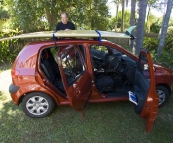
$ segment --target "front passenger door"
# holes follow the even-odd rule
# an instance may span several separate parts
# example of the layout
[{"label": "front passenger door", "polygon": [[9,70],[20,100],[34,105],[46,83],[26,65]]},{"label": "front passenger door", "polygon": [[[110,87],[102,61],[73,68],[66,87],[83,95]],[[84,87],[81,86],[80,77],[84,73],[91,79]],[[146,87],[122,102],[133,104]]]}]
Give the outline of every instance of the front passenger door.
[{"label": "front passenger door", "polygon": [[[134,104],[134,109],[137,114],[142,118],[144,119],[145,127],[147,132],[151,132],[150,131],[152,127],[158,111],[158,100],[159,102],[158,96],[155,89],[155,80],[153,68],[153,65],[151,57],[148,51],[146,50],[141,50],[140,54],[139,55],[138,67],[135,73],[134,86],[134,94],[136,97],[137,105]],[[150,79],[149,80],[143,75],[144,71],[148,71]]]}]

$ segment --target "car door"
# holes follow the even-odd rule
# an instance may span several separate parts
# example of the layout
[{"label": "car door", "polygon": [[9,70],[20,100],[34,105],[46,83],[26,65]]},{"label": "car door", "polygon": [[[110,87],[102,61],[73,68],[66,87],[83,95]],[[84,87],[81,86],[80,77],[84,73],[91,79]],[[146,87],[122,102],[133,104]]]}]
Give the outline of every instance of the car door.
[{"label": "car door", "polygon": [[[137,114],[139,114],[140,117],[144,119],[146,131],[149,133],[152,127],[158,111],[158,103],[159,101],[158,96],[155,90],[155,81],[153,67],[151,56],[147,50],[141,50],[139,56],[138,67],[135,73],[134,86],[134,95],[136,96],[137,100],[137,104],[138,105],[134,104],[134,109]],[[149,76],[149,79],[148,79],[144,76],[144,72],[148,72]]]},{"label": "car door", "polygon": [[83,57],[81,52],[78,46],[70,46],[71,45],[68,46],[59,52],[58,57],[58,62],[60,69],[61,76],[65,91],[69,100],[71,103],[70,104],[75,110],[80,111],[82,112],[88,100],[91,93],[91,88],[92,84],[91,81],[91,77],[88,71],[87,70],[86,65],[84,61],[84,57]]}]

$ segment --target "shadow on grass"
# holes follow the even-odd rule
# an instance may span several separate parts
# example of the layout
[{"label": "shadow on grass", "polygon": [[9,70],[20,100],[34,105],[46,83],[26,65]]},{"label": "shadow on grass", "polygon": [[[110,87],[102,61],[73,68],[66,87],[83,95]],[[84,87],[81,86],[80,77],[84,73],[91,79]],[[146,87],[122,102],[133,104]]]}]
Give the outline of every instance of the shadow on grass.
[{"label": "shadow on grass", "polygon": [[1,64],[0,67],[0,72],[11,69],[12,68],[12,64],[10,63],[4,63],[6,64]]},{"label": "shadow on grass", "polygon": [[81,117],[81,114],[76,112],[69,106],[63,106],[57,107],[51,115],[47,117],[43,118],[31,118],[25,115],[22,111],[21,106],[15,106],[10,100],[9,102],[5,102],[0,110],[0,141],[5,142],[16,142],[20,143],[39,142],[45,143],[50,142],[73,142],[88,143],[97,142],[101,143],[108,142],[171,142],[173,139],[172,132],[173,134],[173,127],[172,122],[168,121],[164,116],[167,117],[170,111],[166,110],[173,105],[167,104],[168,107],[162,108],[157,118],[153,129],[150,134],[146,134],[142,120],[134,113],[133,106],[128,102],[107,103],[89,104],[87,105],[84,121]]}]

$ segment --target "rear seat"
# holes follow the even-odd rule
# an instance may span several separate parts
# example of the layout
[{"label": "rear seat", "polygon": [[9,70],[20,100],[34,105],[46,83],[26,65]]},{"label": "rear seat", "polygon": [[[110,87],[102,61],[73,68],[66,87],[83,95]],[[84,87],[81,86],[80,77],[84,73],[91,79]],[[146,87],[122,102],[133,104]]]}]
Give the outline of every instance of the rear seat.
[{"label": "rear seat", "polygon": [[42,52],[41,67],[42,70],[50,82],[58,89],[63,92],[65,92],[61,78],[59,71],[58,65],[57,65],[56,61],[55,61],[53,56],[49,49],[47,49]]}]

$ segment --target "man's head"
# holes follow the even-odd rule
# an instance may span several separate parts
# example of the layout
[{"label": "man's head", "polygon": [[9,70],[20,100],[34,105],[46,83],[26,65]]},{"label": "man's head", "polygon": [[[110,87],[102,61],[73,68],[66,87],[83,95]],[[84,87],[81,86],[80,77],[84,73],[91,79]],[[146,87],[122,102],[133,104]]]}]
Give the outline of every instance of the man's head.
[{"label": "man's head", "polygon": [[68,20],[68,14],[66,12],[62,12],[61,15],[61,20],[63,24],[67,24]]}]

